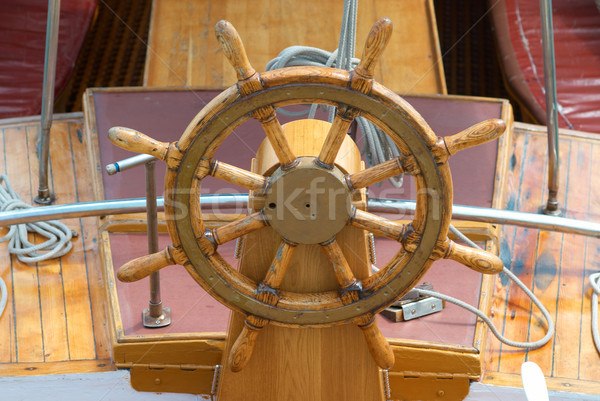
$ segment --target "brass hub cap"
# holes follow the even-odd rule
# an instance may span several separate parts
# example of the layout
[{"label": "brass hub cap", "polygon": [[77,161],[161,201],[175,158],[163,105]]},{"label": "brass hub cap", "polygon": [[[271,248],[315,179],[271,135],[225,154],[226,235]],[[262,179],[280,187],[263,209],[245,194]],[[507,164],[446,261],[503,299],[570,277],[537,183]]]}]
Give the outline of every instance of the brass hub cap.
[{"label": "brass hub cap", "polygon": [[302,244],[315,244],[324,242],[332,238],[346,225],[350,218],[351,204],[351,198],[349,189],[344,180],[344,175],[339,168],[326,169],[317,165],[314,157],[301,157],[297,166],[288,170],[277,169],[269,180],[269,185],[266,193],[264,210],[267,220],[276,232],[289,241]]}]

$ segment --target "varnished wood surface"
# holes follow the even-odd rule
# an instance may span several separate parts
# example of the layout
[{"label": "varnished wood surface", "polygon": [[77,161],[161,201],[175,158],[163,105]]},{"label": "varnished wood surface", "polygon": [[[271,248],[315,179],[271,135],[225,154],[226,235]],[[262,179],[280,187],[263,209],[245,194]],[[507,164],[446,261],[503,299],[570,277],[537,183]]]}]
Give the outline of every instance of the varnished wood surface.
[{"label": "varnished wood surface", "polygon": [[[8,286],[8,305],[0,321],[0,374],[5,376],[39,374],[88,372],[112,369],[104,300],[105,296],[100,263],[97,252],[97,227],[95,218],[67,219],[62,221],[80,234],[73,242],[73,251],[59,259],[27,265],[8,255],[7,243],[0,244],[0,274]],[[71,203],[92,201],[92,195],[81,114],[68,119],[57,118],[52,127],[50,149],[50,190],[56,194],[56,203]],[[0,126],[0,173],[7,174],[14,189],[26,203],[31,203],[37,192],[38,163],[36,154],[39,120],[22,124],[14,123]],[[2,235],[8,230],[2,227]],[[37,240],[31,233],[30,239]]]},{"label": "varnished wood surface", "polygon": [[[600,253],[600,240],[575,235],[504,226],[501,247],[501,257],[510,268],[536,295],[551,313],[556,325],[556,334],[550,342],[538,350],[522,351],[501,344],[493,337],[489,337],[486,353],[483,380],[489,384],[520,386],[520,365],[526,361],[534,361],[540,366],[551,389],[566,391],[600,393],[600,357],[594,347],[591,336],[590,289],[587,276],[597,270]],[[561,132],[559,144],[561,159],[561,187],[559,191],[560,208],[567,217],[600,222],[600,191],[596,185],[600,180],[600,143],[598,139],[565,130]],[[515,124],[503,206],[508,209],[536,213],[545,203],[546,132],[538,127],[521,124]],[[546,326],[539,311],[513,283],[509,285],[506,276],[496,278],[492,309],[495,324],[507,338],[518,341],[533,341],[543,337]]]},{"label": "varnished wood surface", "polygon": [[[174,1],[154,1],[144,81],[146,86],[200,86],[222,88],[236,83],[236,73],[222,54],[213,29],[219,20],[226,19],[235,26],[245,44],[249,60],[257,71],[263,71],[268,61],[274,58],[284,49],[293,45],[311,46],[331,51],[337,49],[343,9],[343,1],[292,1],[242,2],[231,0],[178,0]],[[436,24],[431,0],[409,0],[395,1],[378,0],[371,2],[359,2],[356,44],[357,57],[370,29],[378,18],[387,17],[394,23],[394,30],[386,51],[376,69],[374,78],[397,93],[446,93],[445,82],[438,41]]]},{"label": "varnished wood surface", "polygon": [[[236,400],[242,397],[247,400],[382,400],[382,391],[379,373],[361,330],[353,324],[323,328],[291,328],[268,325],[257,332],[253,330],[256,340],[252,345],[254,352],[244,369],[235,373],[230,370],[229,356],[235,348],[233,344],[240,332],[248,330],[244,316],[238,313],[232,313],[223,360],[223,371],[219,392],[219,400]],[[330,261],[317,244],[298,246],[290,258],[290,264],[279,287],[283,290],[303,293],[337,289],[340,284]],[[275,231],[268,227],[248,234],[245,238],[238,270],[258,283],[263,279],[281,242],[280,237]],[[363,231],[352,227],[345,227],[335,238],[347,260],[346,275],[362,279],[368,276],[366,241]],[[304,138],[317,123],[310,121],[302,123],[285,125],[286,134],[294,152],[315,156],[322,146],[326,127],[310,141],[302,140],[294,137]],[[359,164],[358,149],[354,149],[340,156],[339,163],[349,167],[349,173]],[[375,322],[370,333],[380,333]],[[265,161],[258,159],[254,168],[262,166]],[[265,152],[266,141],[260,146]],[[256,380],[259,376],[269,380]],[[267,172],[271,166],[264,166]],[[382,336],[379,340],[386,343]]]}]

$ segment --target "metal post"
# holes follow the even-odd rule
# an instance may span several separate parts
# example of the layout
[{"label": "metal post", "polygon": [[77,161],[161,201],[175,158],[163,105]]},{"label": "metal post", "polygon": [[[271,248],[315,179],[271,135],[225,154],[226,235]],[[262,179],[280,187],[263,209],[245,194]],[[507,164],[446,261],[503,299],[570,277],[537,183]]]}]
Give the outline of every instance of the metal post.
[{"label": "metal post", "polygon": [[49,138],[53,115],[54,93],[57,52],[60,14],[60,0],[49,0],[45,52],[42,104],[41,115],[41,124],[39,156],[39,179],[38,194],[34,200],[37,204],[52,204],[53,198],[49,191],[48,180],[49,156]]},{"label": "metal post", "polygon": [[[148,251],[149,255],[158,251],[158,232],[157,209],[155,175],[155,165],[156,159],[145,163],[146,181],[147,223]],[[163,327],[169,325],[171,321],[170,309],[162,306],[160,290],[160,274],[158,271],[150,275],[150,294],[149,307],[143,311],[143,326],[151,328]]]},{"label": "metal post", "polygon": [[555,63],[554,43],[553,38],[552,5],[552,0],[540,0],[542,40],[543,46],[544,67],[545,79],[545,92],[548,138],[548,201],[543,213],[555,215],[560,214],[557,196],[558,191],[559,173],[558,117],[558,108],[556,86]]}]

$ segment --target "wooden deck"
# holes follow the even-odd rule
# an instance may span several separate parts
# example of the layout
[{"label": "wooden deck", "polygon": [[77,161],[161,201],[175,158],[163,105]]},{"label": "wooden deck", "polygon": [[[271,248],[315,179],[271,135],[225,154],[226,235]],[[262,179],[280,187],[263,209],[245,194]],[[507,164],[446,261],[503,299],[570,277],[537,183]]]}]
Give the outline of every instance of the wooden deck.
[{"label": "wooden deck", "polygon": [[[6,242],[0,244],[0,274],[8,288],[8,303],[0,322],[0,376],[95,372],[113,369],[110,354],[105,305],[105,293],[97,249],[97,230],[96,217],[64,220],[67,225],[79,234],[73,241],[73,250],[62,258],[30,265],[23,264],[8,254]],[[58,116],[52,128],[50,153],[51,165],[49,181],[51,191],[56,194],[56,204],[92,201],[89,169],[86,154],[86,145],[83,141],[83,121],[80,113],[65,119]],[[0,125],[0,172],[7,175],[14,189],[26,203],[32,203],[38,184],[38,165],[36,150],[40,125],[39,120],[26,123],[6,123]],[[1,233],[8,232],[3,227]]]},{"label": "wooden deck", "polygon": [[[498,385],[521,386],[520,365],[526,361],[534,361],[542,368],[550,389],[600,394],[600,356],[594,347],[591,332],[591,292],[587,276],[600,268],[600,239],[568,234],[505,226],[502,231],[501,256],[507,265],[535,294],[551,313],[556,325],[556,332],[552,340],[540,349],[526,352],[502,344],[490,335],[485,361],[484,383]],[[600,190],[597,185],[600,181],[600,137],[562,130],[559,144],[561,161],[559,201],[565,217],[600,222]],[[545,202],[546,152],[546,133],[543,127],[515,123],[511,159],[507,179],[504,205],[507,209],[536,213]],[[533,341],[544,337],[546,325],[541,314],[523,293],[504,276],[500,275],[496,283],[492,311],[496,325],[507,338],[518,341]]]}]

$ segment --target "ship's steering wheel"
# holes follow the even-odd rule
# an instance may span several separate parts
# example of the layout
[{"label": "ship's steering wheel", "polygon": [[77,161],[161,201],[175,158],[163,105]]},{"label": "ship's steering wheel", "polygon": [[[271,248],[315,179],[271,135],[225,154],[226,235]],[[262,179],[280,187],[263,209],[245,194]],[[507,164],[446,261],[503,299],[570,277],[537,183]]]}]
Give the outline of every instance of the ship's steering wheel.
[{"label": "ship's steering wheel", "polygon": [[[385,370],[395,363],[391,349],[374,323],[375,314],[391,304],[413,287],[437,258],[451,258],[483,273],[498,273],[503,263],[495,255],[456,244],[447,238],[453,195],[448,158],[458,151],[496,138],[505,130],[503,120],[487,120],[451,137],[438,138],[413,107],[396,94],[374,81],[373,69],[391,34],[392,26],[388,19],[380,19],[370,31],[360,64],[352,72],[320,67],[292,67],[258,74],[250,65],[238,34],[229,22],[221,21],[216,25],[216,33],[225,54],[236,70],[238,82],[211,101],[193,120],[177,142],[162,143],[131,129],[116,127],[109,131],[110,141],[123,148],[152,155],[164,161],[168,168],[165,180],[165,215],[172,244],[161,252],[130,261],[119,270],[118,278],[124,281],[135,281],[167,265],[181,264],[204,289],[228,307],[247,315],[246,324],[232,351],[232,368],[239,371],[248,361],[257,332],[269,322],[285,326],[328,326],[353,322],[362,328],[375,361]],[[337,112],[318,157],[295,157],[275,113],[276,106],[315,103],[336,106]],[[348,176],[335,163],[337,153],[353,119],[360,115],[384,130],[404,155]],[[259,120],[279,161],[279,167],[268,177],[217,161],[212,156],[234,128],[250,118]],[[354,192],[400,173],[413,174],[417,193],[415,218],[410,224],[402,225],[350,205]],[[262,209],[243,218],[212,230],[204,226],[199,200],[201,182],[209,175],[246,188],[265,205]],[[355,278],[336,240],[336,234],[348,224],[400,242],[400,249],[387,265],[361,282]],[[255,282],[231,267],[218,253],[218,246],[269,225],[283,238],[267,274],[261,282]],[[306,294],[279,290],[292,255],[298,244],[319,243],[332,264],[340,290]],[[333,202],[324,194],[317,195],[319,213],[311,219],[280,211],[283,207],[279,196],[291,187],[283,182],[294,182],[294,189],[308,190],[309,181],[316,178],[335,190],[336,198]],[[321,215],[327,215],[327,225],[320,220]]]}]

